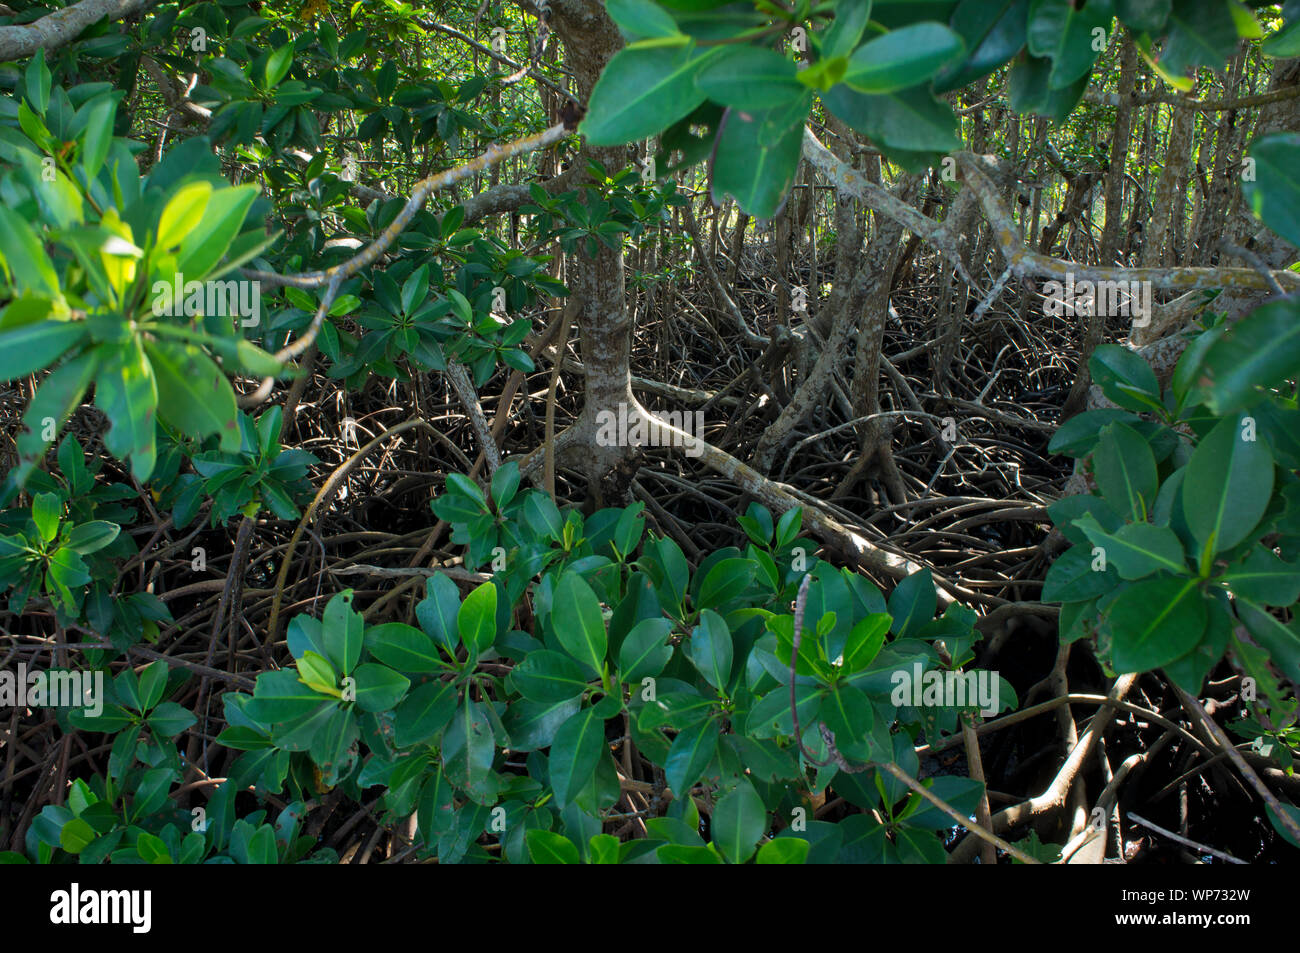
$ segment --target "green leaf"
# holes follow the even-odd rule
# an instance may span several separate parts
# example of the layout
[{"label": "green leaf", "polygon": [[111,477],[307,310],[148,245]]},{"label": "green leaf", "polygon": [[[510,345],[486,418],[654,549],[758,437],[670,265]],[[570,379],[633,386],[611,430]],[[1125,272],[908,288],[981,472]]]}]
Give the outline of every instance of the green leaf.
[{"label": "green leaf", "polygon": [[751,585],[758,567],[754,561],[744,558],[730,558],[719,561],[710,568],[701,586],[698,604],[700,608],[720,608],[729,602],[741,596]]},{"label": "green leaf", "polygon": [[308,749],[311,758],[320,769],[323,783],[332,786],[351,764],[355,754],[353,748],[359,736],[359,728],[352,712],[332,703],[324,708],[327,713],[308,727],[310,738]]},{"label": "green leaf", "polygon": [[711,820],[712,842],[729,862],[735,864],[744,863],[754,854],[757,841],[764,835],[768,825],[767,812],[762,800],[748,780],[742,778],[735,788],[717,802]]},{"label": "green leaf", "polygon": [[960,60],[965,51],[965,43],[961,36],[942,24],[931,22],[922,22],[891,31],[859,47],[849,58],[849,66],[842,81],[861,93],[876,95],[906,89],[928,80],[944,68]]},{"label": "green leaf", "polygon": [[498,468],[491,478],[491,495],[499,511],[510,503],[514,498],[520,483],[520,475],[518,465],[513,461],[509,461]]},{"label": "green leaf", "polygon": [[196,181],[180,186],[164,208],[161,214],[155,239],[155,247],[162,250],[169,250],[181,244],[185,237],[201,223],[213,188],[208,181]]},{"label": "green leaf", "polygon": [[322,694],[335,694],[338,690],[338,674],[328,659],[312,651],[306,651],[298,661],[297,667],[301,681],[315,691]]},{"label": "green leaf", "polygon": [[534,492],[528,495],[523,508],[524,518],[535,533],[557,541],[561,538],[563,531],[563,521],[554,501],[546,494]]},{"label": "green leaf", "polygon": [[177,269],[187,280],[202,281],[212,275],[241,229],[251,205],[259,193],[258,186],[252,184],[220,189],[212,193],[200,221],[185,234],[180,244]]},{"label": "green leaf", "polygon": [[1245,419],[1240,420],[1235,416],[1224,418],[1201,441],[1189,462],[1182,492],[1183,508],[1188,528],[1201,548],[1213,544],[1213,552],[1221,552],[1245,540],[1252,532],[1267,508],[1272,494],[1274,478],[1273,460],[1261,440],[1244,438],[1255,436]]},{"label": "green leaf", "polygon": [[1197,580],[1184,577],[1174,577],[1138,582],[1124,589],[1111,605],[1108,616],[1112,640],[1111,657],[1113,667],[1119,673],[1142,672],[1157,668],[1184,655],[1196,645],[1206,627],[1207,611]]},{"label": "green leaf", "polygon": [[872,7],[871,0],[852,0],[837,4],[832,24],[825,32],[822,43],[822,59],[833,59],[843,56],[848,56],[858,45],[868,24]]},{"label": "green leaf", "polygon": [[429,577],[426,583],[426,598],[416,605],[416,615],[422,629],[445,649],[449,655],[454,655],[459,644],[458,616],[460,605],[459,591],[455,583],[447,575],[439,574]]},{"label": "green leaf", "polygon": [[1074,0],[1035,0],[1031,5],[1027,29],[1028,50],[1036,56],[1050,58],[1053,62],[1048,84],[1050,89],[1060,89],[1070,85],[1089,73],[1100,51],[1094,30],[1100,29],[1101,48],[1104,48],[1114,12],[1112,4],[1097,0],[1076,6]]},{"label": "green leaf", "polygon": [[265,89],[270,90],[275,89],[288,73],[293,64],[294,42],[289,42],[276,49],[268,58],[265,69]]},{"label": "green leaf", "polygon": [[1155,458],[1145,439],[1133,428],[1118,422],[1104,426],[1093,460],[1094,475],[1101,494],[1114,510],[1127,519],[1144,522],[1155,499],[1157,488],[1157,474]]},{"label": "green leaf", "polygon": [[465,599],[458,612],[457,619],[457,628],[462,642],[472,657],[477,657],[491,647],[496,637],[497,585],[489,580],[475,588]]},{"label": "green leaf", "polygon": [[846,641],[840,663],[844,671],[854,673],[867,668],[876,657],[882,647],[893,620],[887,613],[872,613],[855,624]]},{"label": "green leaf", "polygon": [[483,705],[472,700],[466,694],[444,734],[441,752],[443,767],[452,783],[466,792],[478,803],[490,803],[495,794],[496,787],[492,767],[496,749],[492,727]]},{"label": "green leaf", "polygon": [[1106,424],[1118,421],[1136,423],[1140,421],[1133,413],[1117,408],[1105,408],[1085,411],[1072,417],[1060,426],[1050,440],[1048,449],[1051,453],[1064,455],[1076,458],[1082,458],[1093,451],[1100,437],[1100,432]]},{"label": "green leaf", "polygon": [[141,712],[150,712],[162,699],[166,686],[168,674],[168,666],[166,662],[158,660],[145,667],[138,676],[138,691]]},{"label": "green leaf", "polygon": [[809,841],[791,837],[770,840],[759,848],[755,862],[757,864],[805,864],[811,846]]},{"label": "green leaf", "polygon": [[1284,624],[1266,610],[1247,601],[1239,600],[1237,604],[1239,616],[1254,640],[1268,652],[1269,660],[1292,684],[1293,688],[1300,688],[1300,627],[1294,619],[1288,624]]},{"label": "green leaf", "polygon": [[253,720],[267,726],[297,721],[310,715],[318,708],[323,700],[322,696],[300,682],[297,671],[291,668],[261,674],[257,678],[252,699],[245,705],[245,713]]},{"label": "green leaf", "polygon": [[372,712],[382,712],[394,708],[405,694],[411,684],[409,679],[384,665],[372,663],[366,663],[357,667],[352,676],[355,680],[356,702],[361,709]]},{"label": "green leaf", "polygon": [[1029,0],[962,0],[951,15],[950,25],[964,40],[968,55],[939,74],[934,83],[935,92],[943,94],[966,86],[1012,59],[1025,46]]},{"label": "green leaf", "polygon": [[1087,546],[1075,545],[1058,557],[1049,569],[1045,579],[1042,595],[1043,602],[1082,602],[1099,597],[1112,590],[1118,581],[1117,573],[1107,562],[1105,570],[1093,568],[1101,564]]},{"label": "green leaf", "polygon": [[798,101],[806,92],[805,86],[796,79],[796,68],[793,62],[774,50],[738,44],[718,51],[699,72],[697,78],[698,87],[714,102],[744,110],[767,111]]},{"label": "green leaf", "polygon": [[1290,606],[1300,598],[1300,565],[1284,561],[1262,546],[1254,546],[1244,559],[1232,565],[1221,579],[1236,597],[1258,604],[1277,606]]},{"label": "green leaf", "polygon": [[819,716],[834,734],[837,747],[846,758],[864,761],[871,760],[873,753],[870,738],[875,721],[870,701],[864,692],[850,685],[841,685],[824,697]]},{"label": "green leaf", "polygon": [[669,37],[680,35],[675,20],[660,7],[649,0],[607,0],[606,11],[609,16],[629,39],[635,39],[659,37]]},{"label": "green leaf", "polygon": [[949,104],[935,97],[927,83],[883,95],[866,95],[842,83],[821,96],[825,106],[835,115],[851,127],[885,148],[913,152],[947,152],[961,147],[957,117]]},{"label": "green leaf", "polygon": [[767,132],[767,123],[781,111],[748,111],[729,109],[724,113],[710,165],[710,185],[713,201],[720,204],[727,195],[731,195],[746,213],[764,219],[775,216],[793,185],[801,154],[805,114],[785,118],[792,120],[773,134]]},{"label": "green leaf", "polygon": [[352,608],[352,590],[346,590],[333,596],[326,606],[322,621],[322,642],[326,657],[342,675],[350,674],[359,660],[364,638],[364,618]]},{"label": "green leaf", "polygon": [[15,380],[47,367],[86,336],[87,326],[84,322],[44,320],[0,331],[0,380]]},{"label": "green leaf", "polygon": [[435,644],[424,632],[403,623],[387,623],[365,629],[365,645],[372,656],[387,665],[402,672],[414,674],[422,674],[443,671],[446,667]]},{"label": "green leaf", "polygon": [[556,832],[534,828],[526,831],[525,836],[529,857],[534,864],[581,864],[579,851],[576,845],[566,837]]},{"label": "green leaf", "polygon": [[525,699],[512,703],[505,717],[505,723],[513,751],[530,751],[549,746],[553,743],[555,735],[561,725],[578,712],[581,704],[581,696],[576,696],[563,700],[547,702],[536,702]]},{"label": "green leaf", "polygon": [[579,696],[589,687],[592,677],[588,669],[567,655],[547,650],[537,650],[529,653],[512,671],[511,678],[524,698],[543,703],[562,701]]},{"label": "green leaf", "polygon": [[565,572],[556,588],[550,617],[552,627],[562,647],[572,656],[598,676],[603,675],[608,643],[606,630],[598,599],[588,584],[575,572]]},{"label": "green leaf", "polygon": [[7,274],[11,275],[14,287],[20,291],[31,291],[58,301],[62,301],[59,279],[51,261],[45,251],[41,241],[28,223],[16,210],[0,204],[0,264]]},{"label": "green leaf", "polygon": [[717,726],[711,718],[704,718],[679,732],[670,747],[665,764],[665,773],[668,784],[676,797],[685,797],[717,752],[719,734]]},{"label": "green leaf", "polygon": [[1211,344],[1201,363],[1197,384],[1207,389],[1206,403],[1215,414],[1224,414],[1248,407],[1261,400],[1266,392],[1259,388],[1270,388],[1295,375],[1300,363],[1300,298],[1289,297],[1261,306],[1226,331],[1220,339]]},{"label": "green leaf", "polygon": [[59,495],[54,493],[41,493],[34,496],[31,512],[33,521],[42,540],[46,543],[51,542],[57,534],[63,511],[62,501]]},{"label": "green leaf", "polygon": [[1159,62],[1164,70],[1175,76],[1187,74],[1199,65],[1220,70],[1225,62],[1236,50],[1239,40],[1239,31],[1228,0],[1173,0],[1167,26],[1168,31]]},{"label": "green leaf", "polygon": [[1134,30],[1157,35],[1162,31],[1172,7],[1172,0],[1117,0],[1116,5],[1119,19]]},{"label": "green leaf", "polygon": [[159,397],[153,370],[141,351],[138,339],[134,338],[122,346],[104,345],[105,359],[96,381],[95,403],[109,419],[111,426],[104,438],[104,446],[118,459],[131,461],[133,476],[141,481],[147,480],[153,470],[156,452],[156,413]]},{"label": "green leaf", "polygon": [[1144,412],[1162,408],[1159,385],[1152,369],[1142,357],[1127,348],[1112,344],[1103,344],[1097,348],[1089,362],[1089,368],[1094,380],[1101,388],[1106,397],[1118,405],[1131,410]]},{"label": "green leaf", "polygon": [[1300,246],[1300,183],[1297,179],[1297,170],[1300,166],[1300,133],[1282,132],[1263,136],[1252,142],[1246,154],[1253,160],[1254,174],[1242,181],[1242,190],[1254,213],[1274,231],[1293,245]]},{"label": "green leaf", "polygon": [[556,797],[557,805],[564,809],[590,781],[605,748],[604,721],[591,706],[581,710],[566,721],[556,733],[550,749],[549,768],[550,781]]},{"label": "green leaf", "polygon": [[911,638],[934,619],[937,606],[937,595],[931,571],[927,568],[911,574],[899,583],[889,597],[888,608],[893,620],[891,631],[901,638]]},{"label": "green leaf", "polygon": [[67,822],[60,831],[60,846],[68,852],[75,855],[80,853],[98,838],[99,834],[84,820],[78,817]]},{"label": "green leaf", "polygon": [[733,664],[734,650],[731,632],[724,619],[714,611],[705,608],[700,615],[700,624],[693,629],[689,645],[690,658],[709,684],[720,692],[725,692]]},{"label": "green leaf", "polygon": [[98,551],[114,541],[120,533],[120,528],[116,523],[100,520],[95,520],[77,526],[70,531],[63,544],[81,555],[87,555]]},{"label": "green leaf", "polygon": [[1054,122],[1064,122],[1080,101],[1088,85],[1089,75],[1085,75],[1072,84],[1055,90],[1049,85],[1054,66],[1051,59],[1023,55],[1015,64],[1008,76],[1007,85],[1008,101],[1012,109],[1021,114],[1034,114]]},{"label": "green leaf", "polygon": [[658,676],[673,656],[673,646],[665,641],[673,629],[673,621],[663,618],[642,619],[628,633],[619,649],[618,665],[622,681],[629,684],[636,683],[646,677]]},{"label": "green leaf", "polygon": [[80,153],[81,164],[88,181],[92,181],[96,179],[113,141],[113,127],[116,114],[116,98],[110,93],[98,98],[86,107],[86,126]]},{"label": "green leaf", "polygon": [[693,45],[625,48],[614,55],[605,67],[591,92],[587,113],[579,129],[591,145],[619,145],[654,135],[695,110],[707,97],[696,85],[696,75],[716,50],[701,53]]},{"label": "green leaf", "polygon": [[690,846],[674,844],[665,844],[657,849],[656,854],[661,864],[724,864],[723,860],[712,846]]},{"label": "green leaf", "polygon": [[157,385],[158,411],[163,420],[182,433],[199,438],[219,433],[221,452],[236,453],[240,448],[240,439],[235,396],[230,384],[215,363],[195,345],[167,340],[146,341],[145,346]]},{"label": "green leaf", "polygon": [[429,741],[445,728],[456,710],[458,691],[456,683],[435,681],[418,686],[397,705],[393,715],[394,743],[400,748]]},{"label": "green leaf", "polygon": [[1089,512],[1075,521],[1074,525],[1080,529],[1094,545],[1103,548],[1108,564],[1113,565],[1122,579],[1135,580],[1160,571],[1188,574],[1183,544],[1171,528],[1145,523],[1127,523],[1112,534],[1106,531]]}]

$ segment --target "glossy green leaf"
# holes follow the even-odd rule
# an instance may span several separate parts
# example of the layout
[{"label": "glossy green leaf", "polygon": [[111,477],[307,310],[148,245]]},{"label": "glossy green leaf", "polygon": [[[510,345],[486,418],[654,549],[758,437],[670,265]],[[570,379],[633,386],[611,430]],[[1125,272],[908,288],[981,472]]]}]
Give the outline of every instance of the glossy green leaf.
[{"label": "glossy green leaf", "polygon": [[734,655],[734,650],[731,632],[724,619],[714,611],[706,609],[701,612],[699,625],[693,629],[689,644],[689,652],[692,662],[712,687],[720,692],[725,692],[730,678]]},{"label": "glossy green leaf", "polygon": [[416,616],[422,629],[448,652],[452,657],[460,643],[458,620],[460,605],[459,591],[455,583],[446,575],[438,574],[428,578],[426,582],[426,596],[416,607]]},{"label": "glossy green leaf", "polygon": [[475,588],[465,599],[457,614],[457,628],[462,642],[471,655],[476,657],[492,646],[496,635],[497,585],[489,580]]},{"label": "glossy green leaf", "polygon": [[712,842],[729,862],[735,864],[746,862],[754,854],[757,842],[764,834],[768,825],[767,812],[762,800],[748,780],[742,778],[735,788],[717,802],[711,820]]},{"label": "glossy green leaf", "polygon": [[893,619],[891,631],[901,638],[914,637],[920,629],[931,622],[934,618],[937,607],[937,595],[931,571],[927,568],[911,574],[899,583],[889,597],[888,607]]},{"label": "glossy green leaf", "polygon": [[0,331],[0,380],[15,380],[47,367],[86,336],[87,325],[83,322],[44,320]]},{"label": "glossy green leaf", "polygon": [[577,846],[565,836],[556,832],[540,829],[531,829],[526,831],[525,836],[529,857],[534,864],[581,864],[580,855]]},{"label": "glossy green leaf", "polygon": [[776,215],[793,185],[801,154],[803,134],[803,118],[799,117],[773,138],[765,135],[765,124],[773,112],[728,109],[723,118],[710,165],[710,188],[713,201],[720,204],[727,195],[731,195],[745,212],[758,218],[771,218]]},{"label": "glossy green leaf", "polygon": [[357,667],[352,676],[355,680],[356,702],[361,709],[372,712],[382,712],[394,708],[405,694],[411,683],[409,679],[383,664],[366,663]]},{"label": "glossy green leaf", "polygon": [[697,86],[714,102],[744,110],[767,111],[801,99],[807,89],[796,78],[795,63],[773,50],[739,44],[721,50],[697,73]]},{"label": "glossy green leaf", "polygon": [[511,678],[521,694],[530,700],[544,703],[561,701],[580,696],[588,687],[593,676],[587,668],[566,654],[544,650],[531,651],[513,670]]},{"label": "glossy green leaf", "polygon": [[551,624],[561,645],[574,658],[581,662],[594,674],[601,675],[604,670],[608,640],[599,600],[588,584],[575,572],[567,572],[561,578],[554,595],[551,616]]},{"label": "glossy green leaf", "polygon": [[1139,582],[1124,589],[1111,605],[1108,617],[1112,638],[1111,659],[1115,670],[1121,673],[1142,672],[1157,668],[1187,653],[1200,639],[1207,622],[1206,604],[1195,578],[1173,577]]},{"label": "glossy green leaf", "polygon": [[961,36],[940,23],[922,22],[891,31],[860,46],[849,58],[849,65],[843,81],[858,92],[876,95],[907,89],[927,80],[944,68],[958,61],[966,50]]},{"label": "glossy green leaf", "polygon": [[580,131],[591,145],[617,145],[641,139],[660,132],[676,121],[688,115],[706,99],[705,93],[696,85],[696,76],[710,57],[710,51],[701,52],[691,44],[622,49],[611,58],[592,90],[586,116],[580,126]]},{"label": "glossy green leaf", "polygon": [[444,670],[445,666],[436,645],[424,632],[403,623],[386,623],[366,629],[364,638],[367,649],[374,658],[399,671],[414,674],[432,673]]},{"label": "glossy green leaf", "polygon": [[621,678],[625,683],[634,684],[645,678],[659,675],[672,657],[674,647],[666,642],[673,629],[673,621],[663,618],[642,619],[628,633],[619,649],[618,664]]},{"label": "glossy green leaf", "polygon": [[1258,604],[1277,606],[1290,606],[1300,598],[1300,565],[1284,561],[1262,546],[1255,546],[1244,559],[1230,566],[1222,579],[1232,593],[1239,598]]},{"label": "glossy green leaf", "polygon": [[557,731],[550,749],[549,769],[550,781],[559,805],[564,808],[588,784],[605,749],[604,722],[593,708],[588,707],[569,718]]},{"label": "glossy green leaf", "polygon": [[666,778],[671,789],[677,796],[684,796],[693,786],[717,752],[718,742],[718,728],[711,718],[705,718],[678,732],[669,750],[665,765]]},{"label": "glossy green leaf", "polygon": [[1155,499],[1158,486],[1155,458],[1146,440],[1134,428],[1122,423],[1112,423],[1103,428],[1093,459],[1094,476],[1101,494],[1114,510],[1127,519],[1144,522]]},{"label": "glossy green leaf", "polygon": [[1113,565],[1122,579],[1134,580],[1159,572],[1189,573],[1183,546],[1173,530],[1165,526],[1158,526],[1148,523],[1127,523],[1113,533],[1107,532],[1090,512],[1076,520],[1074,525],[1081,530],[1092,544],[1103,549],[1108,564]]},{"label": "glossy green leaf", "polygon": [[1268,507],[1274,483],[1274,464],[1264,444],[1254,437],[1248,422],[1235,416],[1224,418],[1201,440],[1189,463],[1182,493],[1183,508],[1188,528],[1201,548],[1212,543],[1214,552],[1220,552],[1241,542],[1249,536]]},{"label": "glossy green leaf", "polygon": [[1208,348],[1200,365],[1197,385],[1206,389],[1206,401],[1213,413],[1222,414],[1249,407],[1263,399],[1267,389],[1294,375],[1300,364],[1300,298],[1281,299],[1259,307],[1229,329]]},{"label": "glossy green leaf", "polygon": [[225,376],[211,359],[194,345],[166,340],[146,342],[146,350],[157,382],[158,412],[162,419],[182,433],[197,437],[219,434],[221,451],[229,453],[237,452],[240,444],[237,410],[233,390]]},{"label": "glossy green leaf", "polygon": [[364,620],[360,613],[352,609],[352,590],[345,590],[331,598],[327,604],[322,619],[322,642],[326,656],[338,672],[345,675],[350,674],[359,660],[364,639]]},{"label": "glossy green leaf", "polygon": [[769,841],[760,847],[755,860],[755,864],[805,864],[811,847],[808,841],[795,838],[778,838]]}]

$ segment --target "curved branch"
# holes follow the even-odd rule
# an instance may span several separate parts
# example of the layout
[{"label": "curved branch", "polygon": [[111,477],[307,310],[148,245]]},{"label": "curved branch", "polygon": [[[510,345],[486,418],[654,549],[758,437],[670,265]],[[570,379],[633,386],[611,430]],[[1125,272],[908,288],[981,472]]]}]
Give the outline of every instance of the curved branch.
[{"label": "curved branch", "polygon": [[38,50],[54,50],[73,42],[87,29],[102,20],[118,21],[142,10],[151,4],[154,0],[82,0],[76,4],[54,12],[29,24],[0,27],[0,63],[32,57]]}]

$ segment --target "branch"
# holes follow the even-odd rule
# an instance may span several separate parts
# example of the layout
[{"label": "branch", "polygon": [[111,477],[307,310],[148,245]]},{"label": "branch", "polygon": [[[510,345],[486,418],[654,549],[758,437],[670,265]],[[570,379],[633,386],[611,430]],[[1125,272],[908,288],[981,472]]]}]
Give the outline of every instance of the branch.
[{"label": "branch", "polygon": [[[326,286],[326,290],[310,326],[301,336],[273,355],[282,363],[299,356],[313,343],[343,282],[375,262],[391,245],[435,192],[466,179],[502,161],[540,149],[559,141],[571,132],[564,123],[558,123],[544,131],[503,145],[493,144],[484,153],[460,166],[430,176],[418,183],[406,204],[378,239],[351,259],[329,269],[292,275],[241,269],[244,277],[276,286],[291,285],[304,288]],[[275,377],[266,377],[257,390],[240,399],[241,407],[255,406],[269,397]]]},{"label": "branch", "polygon": [[56,11],[29,24],[0,27],[0,63],[32,57],[38,50],[54,50],[73,42],[87,29],[102,20],[117,21],[139,12],[154,0],[82,0],[74,5]]},{"label": "branch", "polygon": [[1064,280],[1069,273],[1078,281],[1148,282],[1155,289],[1193,290],[1219,288],[1272,290],[1274,282],[1290,290],[1300,289],[1300,274],[1284,270],[1272,272],[1271,279],[1251,268],[1209,267],[1179,267],[1133,268],[1091,266],[1055,258],[1029,250],[1005,205],[988,177],[985,158],[968,152],[955,153],[963,180],[975,193],[992,227],[993,234],[1012,272],[1018,276],[1044,276]]},{"label": "branch", "polygon": [[857,198],[869,207],[899,222],[912,232],[925,238],[950,260],[964,282],[973,287],[978,287],[965,268],[954,236],[943,226],[901,200],[840,160],[805,126],[802,156],[832,181],[836,188]]}]

